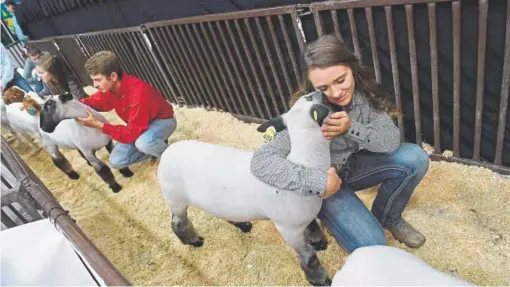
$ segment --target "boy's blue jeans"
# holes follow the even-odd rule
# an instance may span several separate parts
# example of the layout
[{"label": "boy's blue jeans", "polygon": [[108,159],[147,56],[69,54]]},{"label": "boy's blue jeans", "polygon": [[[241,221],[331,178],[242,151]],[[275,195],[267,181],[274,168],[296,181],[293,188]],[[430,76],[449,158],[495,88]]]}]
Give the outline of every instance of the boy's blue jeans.
[{"label": "boy's blue jeans", "polygon": [[110,164],[112,168],[119,169],[144,160],[152,156],[160,157],[168,145],[164,141],[169,138],[171,134],[175,131],[177,124],[176,119],[174,117],[166,119],[156,119],[150,122],[148,129],[133,143],[129,144],[117,143],[111,153],[109,159]]},{"label": "boy's blue jeans", "polygon": [[[335,238],[339,245],[349,253],[359,247],[375,245],[386,245],[385,234],[382,227],[390,227],[396,224],[401,220],[401,216],[415,188],[427,172],[429,165],[429,156],[419,145],[404,143],[392,154],[375,153],[363,150],[351,156],[345,166],[341,169],[340,176],[343,181],[341,188],[336,194],[324,200],[319,216],[322,223]],[[354,192],[372,187],[381,184],[376,197],[373,203],[371,213]]]}]

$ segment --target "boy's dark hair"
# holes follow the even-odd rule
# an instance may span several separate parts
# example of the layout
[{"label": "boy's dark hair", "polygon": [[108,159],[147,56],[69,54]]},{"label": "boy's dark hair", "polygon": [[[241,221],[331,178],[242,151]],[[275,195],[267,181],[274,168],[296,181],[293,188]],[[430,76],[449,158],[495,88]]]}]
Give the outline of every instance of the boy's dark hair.
[{"label": "boy's dark hair", "polygon": [[116,54],[110,51],[100,51],[92,56],[86,61],[85,66],[85,70],[88,75],[96,75],[100,74],[109,77],[113,72],[117,73],[118,78],[121,79],[123,74],[123,70],[119,59]]},{"label": "boy's dark hair", "polygon": [[41,53],[41,51],[39,49],[32,45],[28,45],[27,49],[27,53],[29,56],[33,56],[40,55]]}]

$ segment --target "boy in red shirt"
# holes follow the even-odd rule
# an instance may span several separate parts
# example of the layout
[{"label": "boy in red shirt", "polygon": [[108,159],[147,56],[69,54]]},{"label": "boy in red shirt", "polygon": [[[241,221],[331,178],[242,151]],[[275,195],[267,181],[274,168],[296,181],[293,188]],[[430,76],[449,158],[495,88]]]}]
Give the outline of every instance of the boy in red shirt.
[{"label": "boy in red shirt", "polygon": [[111,136],[117,143],[110,155],[109,161],[112,167],[117,169],[125,167],[150,157],[160,158],[167,145],[166,141],[176,128],[173,108],[157,90],[144,81],[123,72],[120,61],[114,53],[109,51],[101,51],[92,56],[85,64],[85,70],[91,77],[94,85],[99,91],[88,98],[81,99],[80,101],[98,111],[103,112],[114,110],[127,125],[114,125],[97,120],[90,112],[87,118],[77,118],[82,124],[99,129],[104,133]]}]

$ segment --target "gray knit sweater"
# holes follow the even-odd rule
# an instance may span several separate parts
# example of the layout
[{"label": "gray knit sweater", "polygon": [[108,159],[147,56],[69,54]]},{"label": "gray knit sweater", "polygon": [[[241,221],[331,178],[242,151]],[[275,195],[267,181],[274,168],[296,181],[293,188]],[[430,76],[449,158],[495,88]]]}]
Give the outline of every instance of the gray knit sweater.
[{"label": "gray knit sweater", "polygon": [[[368,101],[362,93],[356,91],[350,106],[345,109],[351,118],[352,126],[347,133],[332,140],[330,145],[331,155],[331,163],[339,169],[347,160],[350,155],[362,149],[380,153],[392,153],[400,146],[400,132],[391,119],[386,113],[377,111],[370,106]],[[291,146],[290,138],[287,129],[277,133],[272,141],[264,144],[254,153],[251,163],[251,172],[262,181],[278,188],[294,191],[304,195],[324,194],[327,181],[327,171],[309,168],[290,162],[286,158],[290,152]]]}]

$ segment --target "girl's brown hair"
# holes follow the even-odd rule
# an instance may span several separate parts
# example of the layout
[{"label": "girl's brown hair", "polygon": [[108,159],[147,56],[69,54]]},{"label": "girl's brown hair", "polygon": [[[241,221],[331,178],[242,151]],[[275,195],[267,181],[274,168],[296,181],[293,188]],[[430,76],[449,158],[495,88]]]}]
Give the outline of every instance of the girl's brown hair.
[{"label": "girl's brown hair", "polygon": [[314,89],[308,78],[308,74],[311,69],[318,68],[325,68],[337,65],[344,65],[350,67],[353,73],[355,84],[355,89],[364,93],[368,99],[371,106],[378,110],[387,111],[391,114],[399,113],[393,103],[393,96],[385,90],[383,86],[377,83],[375,78],[371,69],[362,65],[356,57],[339,38],[333,35],[324,35],[314,42],[310,43],[306,46],[302,57],[301,68],[301,75],[303,82],[300,90],[292,96],[291,100],[292,104],[297,98],[305,93],[310,92]]},{"label": "girl's brown hair", "polygon": [[60,58],[50,55],[44,55],[44,54],[40,57],[38,65],[45,70],[51,75],[51,80],[47,84],[52,93],[56,93],[71,92],[69,85],[68,71],[66,69],[63,62]]}]

